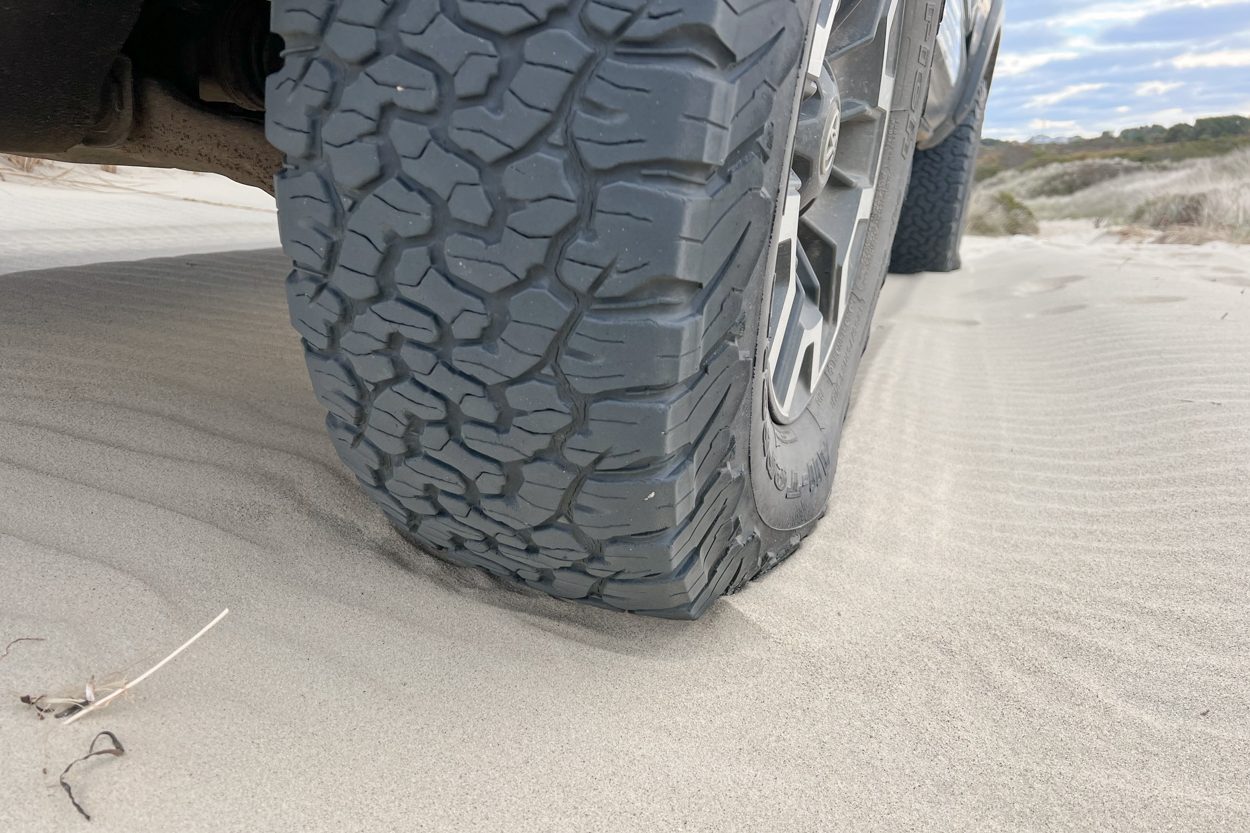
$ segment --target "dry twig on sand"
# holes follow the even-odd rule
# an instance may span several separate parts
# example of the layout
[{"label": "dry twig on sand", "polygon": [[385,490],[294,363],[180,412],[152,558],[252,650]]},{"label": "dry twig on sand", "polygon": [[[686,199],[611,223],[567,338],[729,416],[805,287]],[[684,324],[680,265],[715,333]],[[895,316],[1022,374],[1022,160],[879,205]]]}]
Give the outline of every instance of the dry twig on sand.
[{"label": "dry twig on sand", "polygon": [[0,653],[0,659],[3,659],[8,656],[13,645],[21,642],[36,641],[40,642],[45,641],[45,638],[39,637],[20,637],[12,640],[5,646],[3,653]]},{"label": "dry twig on sand", "polygon": [[[111,731],[101,731],[93,739],[87,754],[69,763],[59,777],[59,783],[65,791],[74,807],[88,822],[92,818],[75,798],[71,787],[66,778],[71,769],[77,764],[96,756],[107,755],[117,757],[125,754],[125,750],[118,738]],[[107,737],[112,744],[111,748],[96,749],[96,743],[103,737]]]}]

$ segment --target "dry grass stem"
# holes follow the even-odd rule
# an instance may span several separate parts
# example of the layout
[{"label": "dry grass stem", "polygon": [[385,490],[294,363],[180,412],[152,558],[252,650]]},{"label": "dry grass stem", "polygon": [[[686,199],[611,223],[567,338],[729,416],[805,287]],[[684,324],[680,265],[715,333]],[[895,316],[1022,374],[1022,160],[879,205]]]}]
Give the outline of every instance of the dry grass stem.
[{"label": "dry grass stem", "polygon": [[114,699],[132,688],[165,665],[204,635],[208,631],[222,620],[230,612],[227,607],[197,633],[152,667],[132,681],[126,683],[102,697],[96,699],[80,711],[69,716],[63,721],[65,725],[69,725],[85,715],[106,705]]}]

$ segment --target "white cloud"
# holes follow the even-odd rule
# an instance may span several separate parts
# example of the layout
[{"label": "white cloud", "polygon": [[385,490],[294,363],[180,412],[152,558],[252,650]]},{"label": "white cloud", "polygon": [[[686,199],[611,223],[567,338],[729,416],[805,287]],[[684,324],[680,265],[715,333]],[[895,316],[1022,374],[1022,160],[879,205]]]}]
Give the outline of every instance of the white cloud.
[{"label": "white cloud", "polygon": [[1250,48],[1241,50],[1225,50],[1202,53],[1189,53],[1178,56],[1171,60],[1171,64],[1178,69],[1183,69],[1217,67],[1250,67]]},{"label": "white cloud", "polygon": [[1180,82],[1156,81],[1140,83],[1135,89],[1135,93],[1139,96],[1160,96],[1185,85]]},{"label": "white cloud", "polygon": [[1059,120],[1035,119],[1028,124],[1032,130],[1039,131],[1062,132],[1069,134],[1079,134],[1085,132],[1075,121],[1069,120]]},{"label": "white cloud", "polygon": [[1157,9],[1157,4],[1144,2],[1126,3],[1111,3],[1092,3],[1082,10],[1075,10],[1066,12],[1054,20],[1066,26],[1087,26],[1093,24],[1110,24],[1134,22],[1150,14]]},{"label": "white cloud", "polygon": [[1028,109],[1036,109],[1045,108],[1090,92],[1098,91],[1106,87],[1106,83],[1085,83],[1066,86],[1054,92],[1033,96],[1024,106]]},{"label": "white cloud", "polygon": [[1156,123],[1168,126],[1180,123],[1191,123],[1195,121],[1198,116],[1192,112],[1183,108],[1177,107],[1172,107],[1152,112],[1145,117],[1149,123]]},{"label": "white cloud", "polygon": [[1066,10],[1052,18],[1045,19],[1047,24],[1073,28],[1102,24],[1117,24],[1132,23],[1159,12],[1176,10],[1187,7],[1208,8],[1239,4],[1245,0],[1133,0],[1133,2],[1091,2],[1082,10]]},{"label": "white cloud", "polygon": [[1073,51],[1057,51],[1040,53],[1022,54],[1004,54],[999,57],[995,70],[995,77],[1007,77],[1024,74],[1054,61],[1071,60],[1080,57],[1080,53]]}]

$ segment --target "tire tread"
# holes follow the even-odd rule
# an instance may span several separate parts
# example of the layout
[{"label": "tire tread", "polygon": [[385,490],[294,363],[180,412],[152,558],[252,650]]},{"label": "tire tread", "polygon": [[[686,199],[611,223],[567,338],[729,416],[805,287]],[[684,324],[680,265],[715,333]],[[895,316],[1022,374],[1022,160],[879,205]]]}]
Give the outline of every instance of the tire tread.
[{"label": "tire tread", "polygon": [[911,176],[891,254],[890,271],[903,274],[923,272],[948,272],[958,270],[961,264],[959,251],[963,236],[974,182],[974,174],[988,90],[983,82],[972,111],[952,134],[935,147],[915,152]]},{"label": "tire tread", "polygon": [[287,159],[276,183],[283,245],[296,266],[287,282],[292,321],[302,337],[310,372],[337,453],[402,531],[424,550],[562,596],[620,609],[688,619],[780,557],[762,552],[745,472],[747,451],[732,428],[749,399],[754,347],[744,296],[762,264],[774,205],[765,183],[766,160],[777,143],[774,102],[797,68],[804,28],[797,0],[468,0],[439,4],[413,0],[274,0],[272,26],[286,43],[284,67],[269,80],[267,133]]}]

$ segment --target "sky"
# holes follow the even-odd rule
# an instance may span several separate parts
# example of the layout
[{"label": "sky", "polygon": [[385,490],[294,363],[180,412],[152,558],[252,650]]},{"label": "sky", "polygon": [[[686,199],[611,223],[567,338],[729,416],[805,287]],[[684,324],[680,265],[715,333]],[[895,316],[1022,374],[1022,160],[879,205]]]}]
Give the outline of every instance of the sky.
[{"label": "sky", "polygon": [[994,78],[984,135],[1001,139],[1022,139],[1041,134],[1055,136],[1092,135],[1155,122],[1167,126],[1207,115],[1250,114],[1250,0],[1006,0],[1007,23]]}]

